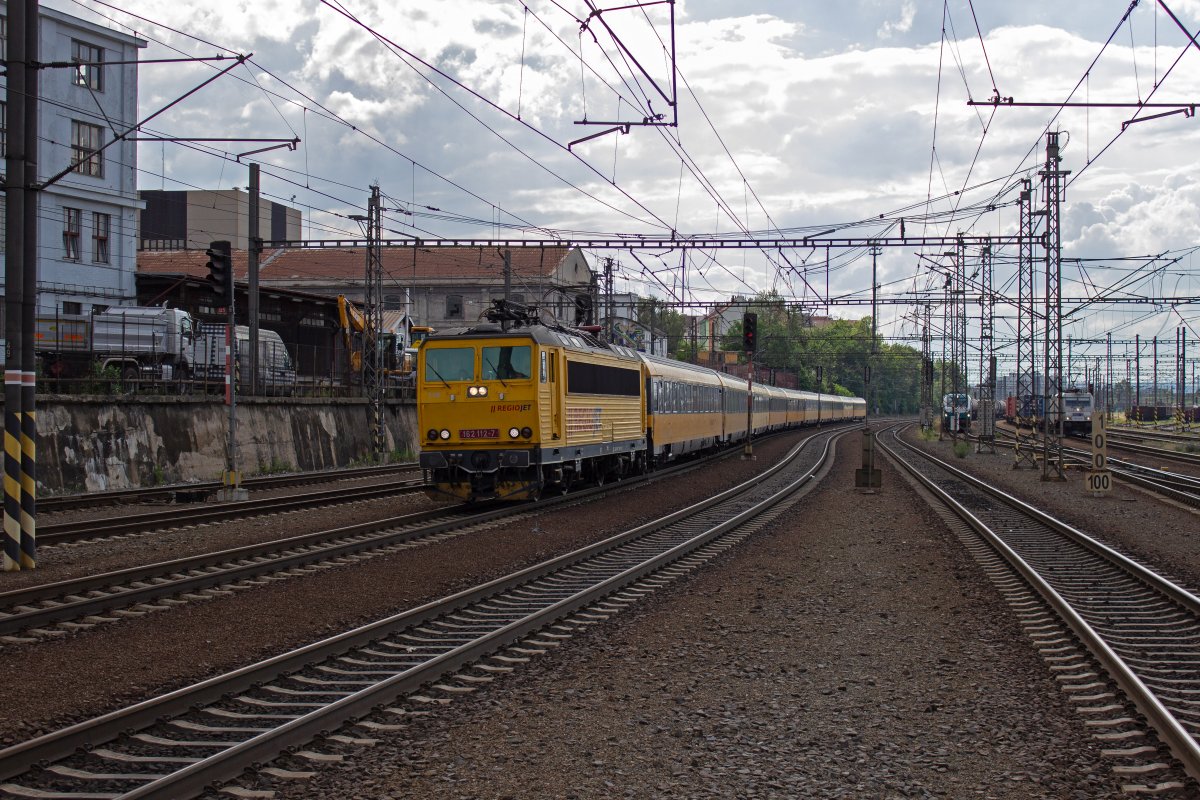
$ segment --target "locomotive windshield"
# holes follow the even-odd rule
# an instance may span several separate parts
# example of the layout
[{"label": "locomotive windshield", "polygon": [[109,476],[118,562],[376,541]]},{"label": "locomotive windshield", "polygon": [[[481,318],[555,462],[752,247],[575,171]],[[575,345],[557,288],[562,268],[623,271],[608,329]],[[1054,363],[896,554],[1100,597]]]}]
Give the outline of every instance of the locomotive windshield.
[{"label": "locomotive windshield", "polygon": [[1082,411],[1090,411],[1091,401],[1091,396],[1080,396],[1064,395],[1063,401],[1064,406],[1067,410]]},{"label": "locomotive windshield", "polygon": [[483,347],[482,354],[483,380],[528,379],[531,373],[531,348],[527,346],[504,346],[500,347]]},{"label": "locomotive windshield", "polygon": [[425,350],[425,380],[433,382],[442,381],[468,381],[474,379],[474,362],[475,350],[471,348],[430,348]]}]

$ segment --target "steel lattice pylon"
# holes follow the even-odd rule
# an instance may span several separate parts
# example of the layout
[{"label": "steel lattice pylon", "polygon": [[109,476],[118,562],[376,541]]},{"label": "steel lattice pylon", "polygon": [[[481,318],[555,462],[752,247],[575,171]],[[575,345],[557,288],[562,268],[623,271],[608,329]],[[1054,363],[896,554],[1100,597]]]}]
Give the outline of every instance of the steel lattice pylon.
[{"label": "steel lattice pylon", "polygon": [[[954,323],[952,330],[954,377],[954,394],[969,394],[970,387],[967,352],[967,321],[966,262],[965,242],[961,236],[957,240],[955,255],[955,275],[954,294],[952,298]],[[955,439],[960,433],[965,437],[967,432],[964,427],[955,430]],[[952,409],[957,416],[958,409],[956,403]]]},{"label": "steel lattice pylon", "polygon": [[921,424],[924,429],[931,429],[933,422],[933,412],[932,389],[934,369],[932,354],[931,331],[931,304],[926,304],[923,311],[922,334],[922,353],[921,400]]},{"label": "steel lattice pylon", "polygon": [[1039,173],[1042,177],[1045,203],[1046,227],[1044,238],[1046,254],[1046,276],[1043,398],[1043,480],[1065,480],[1062,458],[1062,375],[1061,238],[1060,219],[1064,177],[1071,173],[1058,169],[1061,161],[1057,132],[1048,132],[1045,168]]},{"label": "steel lattice pylon", "polygon": [[1186,327],[1180,326],[1177,330],[1176,355],[1176,374],[1175,419],[1177,430],[1183,430],[1186,424],[1187,416],[1185,405],[1186,385]]},{"label": "steel lattice pylon", "polygon": [[364,280],[363,314],[365,319],[362,348],[362,370],[363,386],[369,402],[369,407],[372,454],[376,460],[383,461],[386,454],[386,438],[383,413],[383,402],[385,367],[382,357],[382,255],[381,244],[382,236],[380,190],[377,185],[371,187],[371,195],[368,202],[367,229],[368,242]]},{"label": "steel lattice pylon", "polygon": [[1034,231],[1031,179],[1023,179],[1019,198],[1020,220],[1020,241],[1018,255],[1017,352],[1014,414],[1017,424],[1017,443],[1014,449],[1014,469],[1037,466],[1031,439],[1021,434],[1021,428],[1033,425],[1033,398],[1035,391],[1035,320],[1033,251]]},{"label": "steel lattice pylon", "polygon": [[995,453],[995,370],[994,339],[993,335],[995,296],[993,292],[993,262],[991,245],[984,245],[980,257],[980,305],[981,309],[980,324],[979,394],[978,417],[979,427],[975,452]]}]

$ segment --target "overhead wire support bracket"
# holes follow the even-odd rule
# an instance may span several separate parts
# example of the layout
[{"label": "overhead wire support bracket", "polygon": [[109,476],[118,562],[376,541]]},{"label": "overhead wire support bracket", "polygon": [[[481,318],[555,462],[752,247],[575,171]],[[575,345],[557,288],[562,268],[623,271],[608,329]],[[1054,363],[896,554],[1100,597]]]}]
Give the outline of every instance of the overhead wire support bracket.
[{"label": "overhead wire support bracket", "polygon": [[1148,121],[1178,114],[1183,114],[1185,117],[1190,118],[1195,116],[1195,105],[1184,108],[1180,108],[1140,118],[1136,117],[1122,122],[1122,132],[1130,126],[1136,123]]},{"label": "overhead wire support bracket", "polygon": [[615,126],[588,136],[569,142],[567,146],[569,152],[574,145],[578,144],[610,134],[618,131],[623,134],[629,134],[631,123],[621,123],[619,124],[614,124]]},{"label": "overhead wire support bracket", "polygon": [[[602,135],[624,127],[623,133],[628,133],[631,126],[662,127],[678,127],[678,103],[675,30],[675,0],[652,0],[604,9],[595,6],[588,0],[587,4],[591,12],[580,24],[580,31],[589,30],[589,23],[594,19],[598,20],[619,48],[664,101],[672,108],[672,119],[666,122],[666,115],[654,111],[647,97],[648,113],[639,121],[594,121],[586,119],[574,121],[575,125],[590,125],[621,126],[605,131]],[[671,91],[668,95],[604,19],[603,14],[612,11],[639,9],[664,4],[670,6],[670,65]],[[594,137],[588,137],[571,143],[576,144]]]}]

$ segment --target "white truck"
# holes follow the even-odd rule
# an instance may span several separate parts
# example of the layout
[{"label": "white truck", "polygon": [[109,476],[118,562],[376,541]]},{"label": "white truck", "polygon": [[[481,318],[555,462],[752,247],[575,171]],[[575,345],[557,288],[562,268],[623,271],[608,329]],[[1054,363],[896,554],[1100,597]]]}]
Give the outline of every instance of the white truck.
[{"label": "white truck", "polygon": [[[296,371],[290,356],[279,334],[274,331],[260,329],[258,345],[258,374],[260,391],[267,394],[286,394],[291,392],[296,384]],[[194,374],[198,380],[223,384],[226,370],[225,357],[227,325],[215,323],[199,323],[194,350]],[[234,344],[235,374],[240,383],[249,372],[249,326],[237,325]]]},{"label": "white truck", "polygon": [[90,316],[80,315],[37,316],[35,328],[35,347],[42,363],[43,375],[53,378],[86,377],[94,364],[103,369],[116,368],[124,380],[187,380],[191,374],[195,332],[194,320],[187,312],[177,309],[158,307],[117,307]]}]

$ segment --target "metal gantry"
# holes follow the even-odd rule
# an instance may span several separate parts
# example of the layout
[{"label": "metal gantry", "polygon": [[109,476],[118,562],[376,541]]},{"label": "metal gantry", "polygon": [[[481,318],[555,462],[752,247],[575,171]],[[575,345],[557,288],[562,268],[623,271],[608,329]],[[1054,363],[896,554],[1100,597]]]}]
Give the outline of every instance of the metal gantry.
[{"label": "metal gantry", "polygon": [[1059,169],[1061,159],[1057,131],[1047,132],[1046,163],[1041,173],[1044,193],[1046,224],[1044,236],[1046,274],[1043,397],[1043,455],[1042,480],[1065,480],[1062,456],[1062,314],[1061,291],[1061,232],[1060,219],[1064,177],[1071,172]]}]

